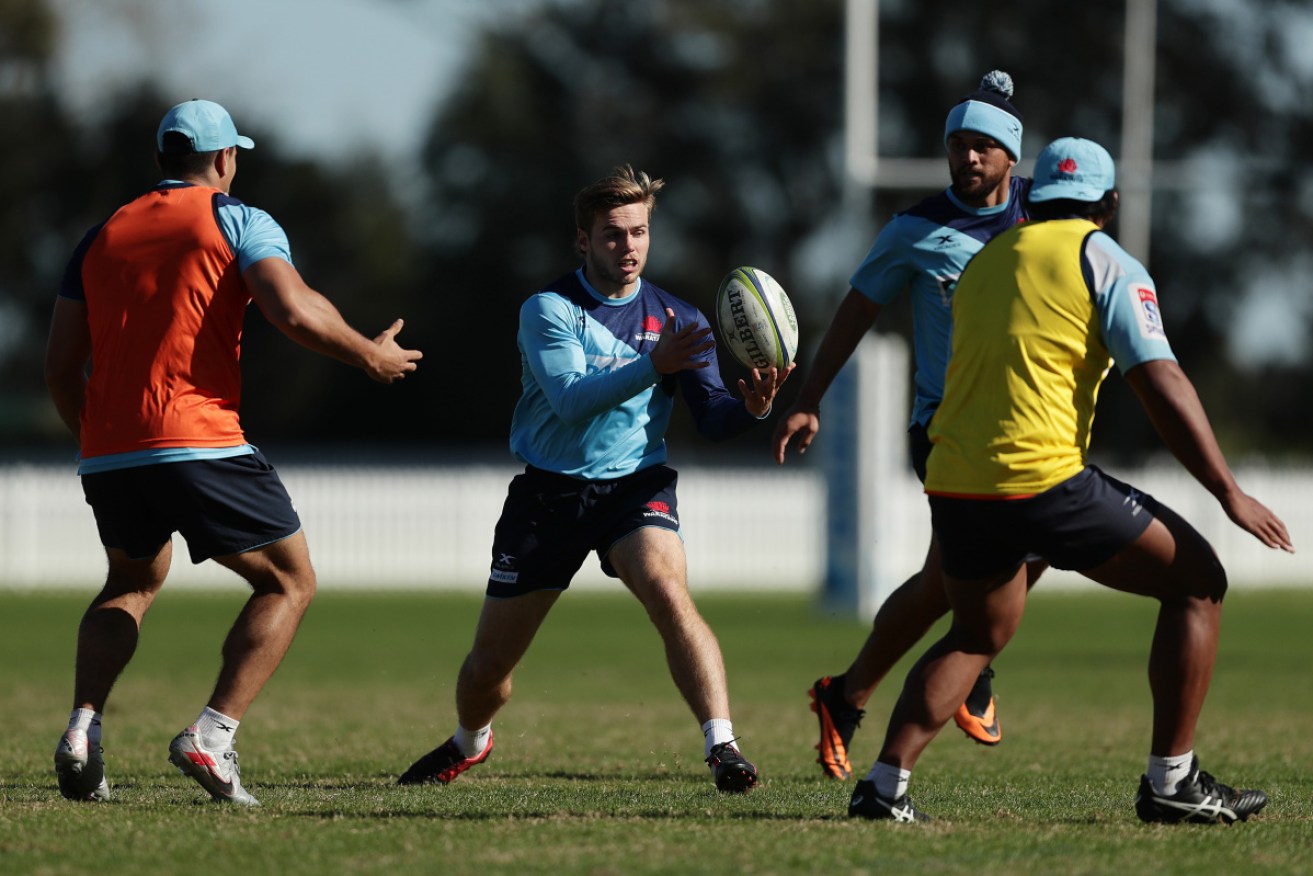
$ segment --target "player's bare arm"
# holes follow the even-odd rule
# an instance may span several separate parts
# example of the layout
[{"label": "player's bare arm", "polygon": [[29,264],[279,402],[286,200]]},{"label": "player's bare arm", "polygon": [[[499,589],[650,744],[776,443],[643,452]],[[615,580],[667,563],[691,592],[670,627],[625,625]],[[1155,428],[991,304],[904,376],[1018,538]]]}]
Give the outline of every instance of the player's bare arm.
[{"label": "player's bare arm", "polygon": [[763,418],[769,413],[780,388],[796,368],[796,363],[791,363],[783,370],[772,367],[764,371],[756,368],[751,370],[752,382],[750,387],[742,377],[738,381],[738,386],[748,410],[754,417]]},{"label": "player's bare arm", "polygon": [[694,323],[677,329],[674,311],[667,307],[666,312],[667,318],[656,344],[649,355],[654,368],[659,374],[672,374],[682,370],[706,368],[709,364],[707,360],[698,358],[715,346],[711,327],[698,328]]},{"label": "player's bare arm", "polygon": [[1269,509],[1239,488],[1217,442],[1205,411],[1191,382],[1177,363],[1170,360],[1155,360],[1138,365],[1127,372],[1126,377],[1163,441],[1182,464],[1221,504],[1232,521],[1270,547],[1293,553],[1294,549],[1285,524]]},{"label": "player's bare arm", "polygon": [[351,328],[334,305],[326,297],[309,287],[290,263],[278,258],[266,258],[249,266],[243,274],[252,295],[267,319],[290,338],[305,347],[362,369],[375,381],[391,383],[416,370],[421,351],[401,348],[394,339],[404,324],[399,318],[372,341]]},{"label": "player's bare arm", "polygon": [[62,420],[76,439],[79,435],[79,420],[85,397],[87,378],[87,365],[91,352],[91,341],[85,302],[59,297],[54,307],[45,363],[45,378],[51,397]]},{"label": "player's bare arm", "polygon": [[804,454],[820,430],[819,409],[821,400],[836,376],[846,363],[862,339],[875,323],[882,306],[856,290],[851,288],[834,316],[821,342],[798,398],[778,423],[772,440],[773,456],[778,465],[784,463],[786,451],[792,437],[798,436],[797,451]]}]

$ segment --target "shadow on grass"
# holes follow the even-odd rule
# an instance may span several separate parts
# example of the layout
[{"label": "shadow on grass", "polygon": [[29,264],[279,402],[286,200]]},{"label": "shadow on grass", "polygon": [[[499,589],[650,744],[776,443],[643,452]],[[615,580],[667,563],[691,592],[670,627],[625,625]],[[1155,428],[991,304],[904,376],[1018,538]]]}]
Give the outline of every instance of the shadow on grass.
[{"label": "shadow on grass", "polygon": [[[511,811],[501,811],[378,809],[367,812],[350,812],[279,808],[277,814],[324,820],[351,820],[438,819],[454,821],[479,822],[529,821],[540,822],[615,820],[641,820],[675,822],[706,822],[709,816],[704,807],[691,805],[682,809],[667,808],[655,809],[633,808],[620,811],[541,809],[524,808]],[[715,815],[714,819],[737,820],[754,822],[771,821],[795,823],[803,821],[821,823],[847,819],[843,814],[815,815],[754,810],[748,811],[729,811]]]}]

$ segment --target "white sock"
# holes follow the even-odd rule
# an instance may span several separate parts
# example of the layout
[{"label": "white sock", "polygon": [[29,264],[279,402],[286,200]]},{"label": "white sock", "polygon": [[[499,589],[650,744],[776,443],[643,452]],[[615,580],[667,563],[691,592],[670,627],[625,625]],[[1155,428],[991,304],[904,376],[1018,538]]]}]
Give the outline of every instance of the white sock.
[{"label": "white sock", "polygon": [[203,711],[195,723],[203,745],[208,749],[216,751],[225,751],[232,747],[234,737],[240,723],[237,719],[231,718],[207,706]]},{"label": "white sock", "polygon": [[731,719],[724,718],[712,718],[703,724],[701,728],[704,734],[704,757],[710,757],[713,747],[720,744],[733,742],[735,738]]},{"label": "white sock", "polygon": [[1192,751],[1180,755],[1161,757],[1150,754],[1148,761],[1147,775],[1154,788],[1158,793],[1168,796],[1176,794],[1180,782],[1189,776],[1194,755]]},{"label": "white sock", "polygon": [[78,708],[72,710],[67,730],[79,729],[85,731],[90,744],[100,745],[102,737],[102,714],[90,709]]},{"label": "white sock", "polygon": [[907,793],[911,775],[910,771],[876,761],[864,780],[873,782],[880,797],[890,800],[897,800]]},{"label": "white sock", "polygon": [[491,735],[491,724],[473,731],[469,730],[459,724],[453,737],[457,746],[466,758],[476,757],[486,749]]}]

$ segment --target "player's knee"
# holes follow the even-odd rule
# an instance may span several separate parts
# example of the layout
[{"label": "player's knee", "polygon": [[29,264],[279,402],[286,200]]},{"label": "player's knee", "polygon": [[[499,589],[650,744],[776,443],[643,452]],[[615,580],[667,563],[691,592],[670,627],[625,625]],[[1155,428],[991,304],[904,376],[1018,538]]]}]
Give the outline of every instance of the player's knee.
[{"label": "player's knee", "polygon": [[317,577],[312,571],[310,573],[299,577],[293,585],[291,592],[294,597],[305,606],[308,606],[317,594]]},{"label": "player's knee", "polygon": [[690,619],[700,619],[697,611],[682,580],[673,577],[667,580],[656,580],[648,582],[643,588],[641,600],[650,619],[660,630],[682,625]]},{"label": "player's knee", "polygon": [[1228,576],[1219,559],[1214,555],[1205,574],[1201,576],[1201,587],[1198,595],[1210,601],[1220,603],[1223,599],[1228,589]]},{"label": "player's knee", "polygon": [[1019,618],[995,619],[965,615],[958,613],[948,634],[955,649],[969,653],[986,654],[992,657],[1000,653],[1010,640],[1015,632],[1019,623]]},{"label": "player's knee", "polygon": [[247,580],[256,595],[276,595],[292,600],[303,610],[310,604],[317,592],[317,580],[313,571],[307,568],[293,571],[270,569],[260,574],[251,575]]}]

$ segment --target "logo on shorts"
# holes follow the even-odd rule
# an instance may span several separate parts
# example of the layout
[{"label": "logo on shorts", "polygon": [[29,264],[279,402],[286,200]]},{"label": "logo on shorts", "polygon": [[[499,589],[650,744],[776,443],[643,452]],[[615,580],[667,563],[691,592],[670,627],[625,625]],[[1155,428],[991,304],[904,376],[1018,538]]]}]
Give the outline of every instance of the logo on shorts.
[{"label": "logo on shorts", "polygon": [[518,581],[518,571],[514,571],[516,556],[498,552],[494,561],[490,573],[490,580],[495,582],[512,584]]},{"label": "logo on shorts", "polygon": [[678,519],[672,514],[670,504],[665,502],[655,500],[645,504],[646,510],[643,514],[644,517],[658,517],[668,521],[678,526]]},{"label": "logo on shorts", "polygon": [[1143,506],[1140,500],[1143,494],[1135,488],[1130,488],[1128,493],[1123,500],[1123,506],[1129,505],[1131,509],[1131,516],[1135,517],[1143,510]]}]

